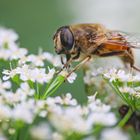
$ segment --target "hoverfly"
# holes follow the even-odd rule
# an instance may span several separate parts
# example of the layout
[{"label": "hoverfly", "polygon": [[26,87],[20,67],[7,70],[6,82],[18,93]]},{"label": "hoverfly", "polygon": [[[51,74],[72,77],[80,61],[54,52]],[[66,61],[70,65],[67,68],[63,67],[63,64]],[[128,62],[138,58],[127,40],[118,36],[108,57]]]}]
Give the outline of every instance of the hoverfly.
[{"label": "hoverfly", "polygon": [[79,65],[83,64],[88,61],[95,56],[103,57],[114,56],[120,56],[125,65],[129,64],[131,68],[136,69],[134,70],[140,71],[140,69],[135,66],[134,56],[132,48],[136,48],[140,49],[139,46],[140,46],[140,42],[136,41],[132,35],[128,35],[127,33],[123,32],[110,30],[104,27],[103,25],[99,24],[78,24],[76,25],[64,26],[59,28],[56,32],[53,38],[55,47],[55,50],[57,54],[65,54],[66,56],[67,63],[63,67],[67,67],[72,61],[77,60],[82,62]]}]

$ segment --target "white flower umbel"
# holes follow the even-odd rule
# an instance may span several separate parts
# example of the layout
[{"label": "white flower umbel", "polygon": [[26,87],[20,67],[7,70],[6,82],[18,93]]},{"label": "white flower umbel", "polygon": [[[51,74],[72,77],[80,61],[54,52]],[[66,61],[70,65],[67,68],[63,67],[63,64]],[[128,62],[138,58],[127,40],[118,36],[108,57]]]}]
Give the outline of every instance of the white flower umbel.
[{"label": "white flower umbel", "polygon": [[[90,133],[90,132],[94,126],[94,125],[99,124],[103,126],[111,126],[116,124],[117,120],[115,116],[110,110],[111,109],[110,106],[104,104],[99,100],[97,99],[96,101],[95,96],[91,97],[90,97],[89,101],[87,105],[88,106],[82,106],[78,105],[78,104],[74,106],[70,104],[69,105],[64,103],[64,101],[62,105],[62,99],[60,98],[61,97],[53,99],[55,100],[54,102],[52,98],[48,98],[47,101],[49,107],[48,110],[49,111],[48,114],[50,121],[55,128],[60,132],[67,133],[71,133],[73,132],[86,134],[87,132]],[[63,106],[63,105],[67,105],[68,106]],[[69,100],[68,102],[70,102]],[[69,99],[70,101],[70,98]],[[71,99],[72,101],[72,98]]]},{"label": "white flower umbel", "polygon": [[113,128],[109,129],[105,129],[101,134],[101,139],[99,140],[130,140],[129,136],[122,131],[121,129],[117,128]]}]

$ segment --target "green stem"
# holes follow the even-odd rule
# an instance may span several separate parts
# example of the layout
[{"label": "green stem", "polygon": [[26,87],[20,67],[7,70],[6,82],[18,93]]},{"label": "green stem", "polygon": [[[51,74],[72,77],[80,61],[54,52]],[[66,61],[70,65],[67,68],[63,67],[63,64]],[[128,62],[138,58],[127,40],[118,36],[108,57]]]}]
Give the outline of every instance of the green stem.
[{"label": "green stem", "polygon": [[46,99],[46,98],[54,93],[62,84],[65,80],[65,77],[61,75],[59,75],[55,78],[57,79],[54,79],[54,80],[50,85],[42,97],[42,99]]},{"label": "green stem", "polygon": [[39,99],[40,98],[39,87],[38,83],[36,81],[36,89],[37,99]]},{"label": "green stem", "polygon": [[126,124],[133,113],[133,112],[132,108],[130,108],[127,113],[123,118],[118,124],[117,126],[122,127]]},{"label": "green stem", "polygon": [[16,130],[16,134],[15,135],[14,140],[19,140],[20,135],[20,131],[18,127]]}]

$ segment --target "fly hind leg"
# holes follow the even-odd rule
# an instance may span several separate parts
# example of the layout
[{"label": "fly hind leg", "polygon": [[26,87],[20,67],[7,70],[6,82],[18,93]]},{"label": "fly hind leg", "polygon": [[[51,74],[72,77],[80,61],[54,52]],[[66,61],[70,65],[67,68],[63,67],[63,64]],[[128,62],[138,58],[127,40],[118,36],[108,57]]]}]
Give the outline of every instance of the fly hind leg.
[{"label": "fly hind leg", "polygon": [[123,61],[125,66],[127,67],[127,63],[129,63],[131,68],[132,68],[140,72],[140,68],[137,67],[133,64],[135,63],[134,58],[133,52],[130,48],[129,50],[125,51],[123,58],[122,56],[122,61]]}]

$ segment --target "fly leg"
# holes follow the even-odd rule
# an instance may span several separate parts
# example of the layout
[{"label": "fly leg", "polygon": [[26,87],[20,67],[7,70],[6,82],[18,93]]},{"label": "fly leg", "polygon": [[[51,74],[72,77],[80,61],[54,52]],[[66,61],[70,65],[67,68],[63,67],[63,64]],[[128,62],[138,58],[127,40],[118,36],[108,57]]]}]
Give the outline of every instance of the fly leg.
[{"label": "fly leg", "polygon": [[[128,62],[130,63],[130,67],[134,69],[135,69],[135,70],[140,72],[140,68],[136,67],[134,64],[134,58],[132,50],[128,51],[125,51],[125,56],[123,57],[129,58],[129,61]],[[126,58],[126,60],[127,60],[127,59]]]},{"label": "fly leg", "polygon": [[68,77],[75,71],[78,69],[88,61],[91,59],[91,56],[88,56],[84,58],[79,64],[74,67],[72,71],[71,70],[67,76]]},{"label": "fly leg", "polygon": [[61,58],[61,62],[63,65],[63,67],[56,73],[58,74],[64,69],[70,66],[70,64],[72,61],[73,60],[71,56],[66,55],[67,62],[65,64],[62,57]]}]

